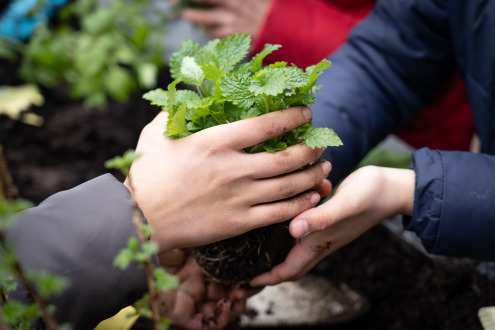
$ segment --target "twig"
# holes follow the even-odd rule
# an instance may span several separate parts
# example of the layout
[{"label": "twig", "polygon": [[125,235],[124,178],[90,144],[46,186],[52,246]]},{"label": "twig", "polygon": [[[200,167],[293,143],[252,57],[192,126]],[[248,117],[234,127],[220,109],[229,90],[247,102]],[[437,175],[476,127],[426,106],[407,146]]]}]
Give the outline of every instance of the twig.
[{"label": "twig", "polygon": [[[42,313],[42,318],[45,324],[46,328],[51,330],[55,330],[59,328],[58,324],[52,315],[48,312],[48,306],[44,299],[41,296],[38,291],[33,284],[29,282],[24,271],[18,261],[14,260],[13,266],[19,278],[22,282],[27,290],[29,294],[40,309]],[[6,244],[5,239],[4,233],[0,232],[0,243],[5,251],[8,251],[8,248]]]}]

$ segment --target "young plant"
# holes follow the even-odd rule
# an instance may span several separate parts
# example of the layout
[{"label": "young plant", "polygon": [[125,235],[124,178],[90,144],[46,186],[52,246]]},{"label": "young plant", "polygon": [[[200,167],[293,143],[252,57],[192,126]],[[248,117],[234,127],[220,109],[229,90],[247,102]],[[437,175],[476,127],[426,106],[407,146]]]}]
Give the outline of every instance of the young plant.
[{"label": "young plant", "polygon": [[[296,106],[307,106],[314,103],[314,93],[318,88],[315,84],[319,75],[332,64],[327,59],[303,70],[293,65],[289,66],[286,62],[278,62],[263,68],[262,62],[265,57],[281,46],[266,44],[264,50],[247,62],[239,64],[248,54],[251,38],[248,34],[238,33],[222,40],[214,39],[201,48],[197,43],[187,40],[182,43],[179,51],[173,54],[170,63],[171,75],[175,80],[168,86],[168,90],[156,89],[145,94],[143,98],[169,112],[169,118],[166,135],[175,138],[181,138],[210,127]],[[327,128],[312,128],[309,123],[283,135],[250,148],[248,152],[270,151],[274,152],[302,142],[312,148],[343,145],[334,130]],[[178,82],[193,86],[193,90],[176,90]]]},{"label": "young plant", "polygon": [[[138,237],[131,237],[127,243],[127,247],[121,250],[114,260],[114,266],[120,269],[127,269],[132,262],[137,262],[145,269],[147,276],[148,292],[138,301],[134,305],[135,314],[128,315],[131,317],[137,315],[148,319],[152,321],[154,325],[154,330],[161,330],[168,329],[170,322],[169,318],[161,317],[159,311],[158,300],[160,291],[166,291],[178,286],[178,282],[175,277],[167,273],[161,268],[154,265],[151,260],[152,256],[158,252],[158,246],[155,242],[151,242],[150,238],[154,231],[153,227],[143,223],[143,220],[137,204],[133,200],[133,223],[137,229]],[[110,168],[117,169],[125,175],[129,173],[130,166],[134,160],[140,156],[132,150],[128,150],[123,156],[118,156],[106,162],[105,167]]]},{"label": "young plant", "polygon": [[[16,329],[32,329],[34,324],[40,317],[43,321],[46,328],[51,330],[60,329],[71,329],[70,325],[59,325],[53,317],[54,307],[47,304],[47,300],[52,296],[60,293],[67,287],[68,283],[66,279],[49,273],[45,271],[25,271],[18,261],[10,243],[6,238],[6,233],[9,228],[13,226],[17,218],[16,213],[22,210],[31,207],[31,203],[24,200],[18,200],[10,201],[0,197],[0,328],[7,327],[7,324]],[[9,293],[17,288],[18,285],[23,285],[34,302],[29,304],[14,300],[9,299]]]},{"label": "young plant", "polygon": [[[281,45],[266,44],[263,51],[246,61],[251,42],[250,35],[238,33],[221,40],[212,40],[202,47],[190,40],[184,41],[178,51],[171,56],[170,69],[174,81],[169,85],[167,90],[157,89],[144,94],[145,99],[169,112],[166,135],[175,139],[184,137],[214,126],[232,122],[296,106],[307,106],[313,103],[317,89],[316,82],[321,73],[332,64],[326,59],[304,70],[284,62],[279,62],[263,67],[263,61],[266,56],[278,49]],[[285,223],[255,230],[235,238],[195,248],[197,262],[209,274],[219,280],[229,283],[239,283],[248,282],[251,278],[268,270],[283,260],[294,243]],[[272,153],[302,142],[312,148],[343,145],[335,132],[328,128],[315,128],[309,123],[275,138],[247,148],[246,152],[253,153],[267,151]],[[192,89],[176,90],[179,83],[190,85]]]},{"label": "young plant", "polygon": [[39,26],[25,47],[21,61],[20,76],[27,81],[50,88],[61,87],[68,95],[77,100],[82,99],[87,106],[104,107],[109,100],[126,101],[132,92],[155,87],[158,71],[161,67],[163,52],[163,29],[166,20],[165,15],[158,12],[150,13],[150,1],[142,0],[112,0],[108,1],[86,0],[78,0],[67,4],[57,16],[58,24],[52,26],[44,25]]}]

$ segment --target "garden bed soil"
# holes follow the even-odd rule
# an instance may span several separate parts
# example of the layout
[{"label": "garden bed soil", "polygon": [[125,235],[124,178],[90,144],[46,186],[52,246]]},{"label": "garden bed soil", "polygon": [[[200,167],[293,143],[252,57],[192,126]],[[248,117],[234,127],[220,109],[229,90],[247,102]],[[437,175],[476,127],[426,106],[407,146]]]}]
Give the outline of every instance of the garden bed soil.
[{"label": "garden bed soil", "polygon": [[[355,329],[463,329],[482,329],[477,314],[479,307],[495,305],[495,280],[477,271],[478,263],[474,261],[443,258],[432,260],[399,240],[384,227],[378,226],[324,260],[311,272],[330,279],[335,284],[344,283],[364,296],[370,303],[370,310],[357,320],[334,326],[330,329],[346,330]],[[102,163],[135,147],[140,131],[158,112],[137,94],[124,104],[111,103],[103,110],[89,109],[49,91],[43,91],[46,99],[45,104],[33,111],[44,118],[45,124],[41,127],[33,127],[0,115],[0,139],[10,171],[22,197],[38,203],[52,194],[72,187],[107,172]],[[10,71],[12,66],[1,62],[0,84],[16,84],[15,74]],[[166,73],[161,79],[161,86],[166,86],[168,79]],[[237,329],[237,324],[233,323],[228,328]],[[121,174],[113,172],[120,180]]]}]

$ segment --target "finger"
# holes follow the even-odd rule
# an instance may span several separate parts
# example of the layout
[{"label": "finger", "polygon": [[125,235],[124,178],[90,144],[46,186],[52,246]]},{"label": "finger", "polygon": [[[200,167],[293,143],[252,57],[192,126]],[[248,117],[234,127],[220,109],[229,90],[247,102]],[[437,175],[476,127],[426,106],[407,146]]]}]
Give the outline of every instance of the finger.
[{"label": "finger", "polygon": [[217,25],[205,26],[206,33],[213,38],[217,38],[221,39],[231,35],[235,33],[241,32],[243,32],[239,30],[234,28],[231,24],[221,24]]},{"label": "finger", "polygon": [[237,9],[241,7],[243,5],[243,1],[237,0],[191,0],[196,3],[201,4],[213,6],[219,6],[233,9]]},{"label": "finger", "polygon": [[253,191],[253,200],[251,200],[252,204],[257,204],[281,200],[293,197],[305,191],[309,190],[317,185],[328,176],[331,168],[328,161],[323,160],[303,170],[269,179],[258,180]]},{"label": "finger", "polygon": [[218,26],[223,25],[229,23],[232,19],[232,14],[231,12],[221,8],[217,9],[207,9],[209,10],[185,8],[182,12],[182,18],[196,24],[209,27],[210,26]]},{"label": "finger", "polygon": [[293,281],[298,279],[308,272],[310,270],[322,259],[331,252],[332,245],[326,241],[324,235],[321,233],[315,233],[315,234],[300,241],[299,241],[289,253],[284,262],[276,266],[269,272],[260,275],[251,280],[250,285],[254,287],[274,285],[287,281]]},{"label": "finger", "polygon": [[[227,143],[232,149],[240,150],[257,144],[278,136],[284,133],[296,128],[309,122],[312,115],[310,109],[305,107],[294,107],[288,109],[282,110],[243,120],[238,121],[228,124],[216,126],[206,130],[201,131],[195,134],[200,138],[200,134],[210,134],[218,141],[224,141],[225,137],[229,137]],[[210,129],[212,132],[207,133]]]},{"label": "finger", "polygon": [[315,186],[314,190],[319,193],[321,197],[327,197],[332,192],[333,188],[333,187],[330,181],[326,179],[325,179]]},{"label": "finger", "polygon": [[216,326],[220,329],[221,329],[228,325],[231,320],[233,320],[233,318],[231,318],[231,309],[232,305],[230,301],[227,299],[221,299],[217,304],[217,308],[215,309],[214,316]]},{"label": "finger", "polygon": [[160,266],[164,268],[167,272],[171,274],[175,274],[184,264],[186,260],[186,255],[183,249],[175,249],[165,253],[161,253],[158,257]]},{"label": "finger", "polygon": [[273,153],[264,152],[253,154],[249,154],[249,162],[246,171],[251,174],[253,179],[268,178],[292,172],[303,167],[304,166],[313,162],[321,156],[325,149],[326,148],[319,148],[313,149],[308,147],[303,143],[299,143],[284,150]]},{"label": "finger", "polygon": [[291,219],[309,208],[314,207],[319,202],[320,198],[319,194],[313,191],[311,191],[299,195],[289,199],[277,202],[256,205],[250,208],[250,217],[251,221],[247,223],[243,223],[243,225],[249,227],[244,229],[247,231],[256,228],[282,222]]},{"label": "finger", "polygon": [[217,301],[227,296],[227,292],[228,290],[225,285],[212,281],[210,281],[206,286],[206,291],[205,300],[212,301]]}]

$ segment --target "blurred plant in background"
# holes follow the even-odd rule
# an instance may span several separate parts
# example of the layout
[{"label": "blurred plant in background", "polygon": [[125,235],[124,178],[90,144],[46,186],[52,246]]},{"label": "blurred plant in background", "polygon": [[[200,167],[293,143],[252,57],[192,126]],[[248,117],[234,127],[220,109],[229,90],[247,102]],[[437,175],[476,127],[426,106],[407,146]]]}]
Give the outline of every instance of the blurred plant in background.
[{"label": "blurred plant in background", "polygon": [[151,1],[141,0],[77,0],[69,3],[60,10],[53,21],[40,24],[27,42],[20,46],[20,77],[26,81],[48,88],[60,88],[72,98],[76,100],[82,100],[86,106],[104,107],[110,99],[118,101],[126,101],[133,92],[155,87],[159,69],[162,68],[164,48],[164,33],[167,14],[152,10]]}]

